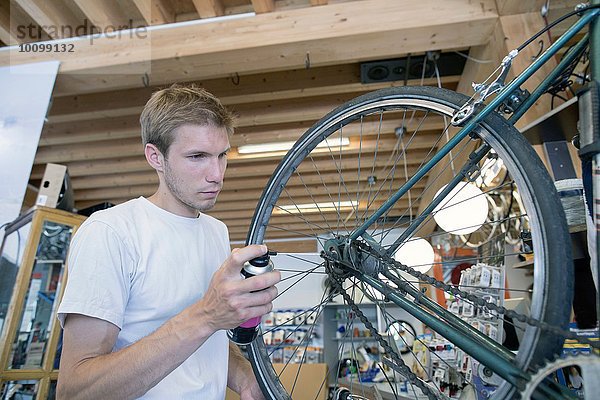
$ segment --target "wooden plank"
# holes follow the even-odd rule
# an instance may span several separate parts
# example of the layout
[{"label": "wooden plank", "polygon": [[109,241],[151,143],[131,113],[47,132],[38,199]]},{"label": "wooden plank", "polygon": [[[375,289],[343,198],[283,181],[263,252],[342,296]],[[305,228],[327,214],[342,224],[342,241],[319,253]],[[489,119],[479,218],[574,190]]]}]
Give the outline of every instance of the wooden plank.
[{"label": "wooden plank", "polygon": [[7,0],[2,0],[0,3],[0,40],[5,43],[9,45],[13,45],[21,43],[23,40],[18,37],[18,33],[15,26],[11,24],[12,11]]},{"label": "wooden plank", "polygon": [[[113,173],[118,170],[121,173],[147,171],[151,170],[142,153],[134,156],[111,158],[111,159],[76,161],[67,163],[71,177],[102,175]],[[248,177],[257,176],[261,174],[271,174],[282,154],[276,156],[251,161],[230,159],[226,174],[233,176],[244,176]],[[409,159],[409,163],[419,163],[423,160],[427,153],[426,149],[415,151]],[[44,164],[35,164],[32,171],[31,179],[41,179],[44,169]],[[331,158],[323,157],[322,168],[329,168],[332,163]],[[345,163],[343,166],[358,165],[358,160],[352,160],[352,162]],[[381,156],[377,162],[384,166],[387,160],[381,161]],[[316,158],[316,166],[320,166],[320,161]],[[304,165],[300,168],[308,168],[308,164]],[[414,161],[412,157],[418,158]],[[354,150],[355,155],[358,152]]]},{"label": "wooden plank", "polygon": [[[157,174],[153,171],[139,172],[79,177],[71,178],[72,184],[77,194],[81,193],[81,190],[90,189],[128,187],[143,185],[156,187],[158,183]],[[267,184],[270,174],[255,175],[251,180],[244,177],[230,176],[226,176],[224,189],[228,190],[232,188],[241,189],[258,188],[263,188]],[[314,174],[304,175],[303,180],[308,185],[323,184],[337,185],[339,182],[339,173],[335,172],[321,171],[318,175]],[[358,174],[355,170],[345,173],[345,179],[352,181],[358,181]],[[408,173],[411,174],[417,170],[414,165],[408,167]],[[366,177],[363,172],[361,179],[364,180]]]},{"label": "wooden plank", "polygon": [[[35,165],[50,162],[69,162],[81,160],[109,159],[119,157],[139,155],[143,153],[143,147],[139,135],[138,133],[134,137],[99,141],[92,146],[87,142],[39,147],[34,161]],[[264,154],[238,154],[236,147],[250,143],[270,143],[286,141],[294,141],[300,137],[302,130],[291,130],[289,137],[276,130],[272,130],[270,137],[262,135],[260,139],[250,137],[242,142],[241,137],[234,134],[231,138],[230,143],[233,149],[229,156],[229,161],[234,162],[241,160],[249,160],[257,158],[266,159]],[[379,134],[385,135],[394,133],[394,129],[398,127],[402,122],[401,116],[395,119],[387,120],[380,125],[378,121],[373,120],[363,124],[363,139]],[[412,143],[413,148],[425,148],[433,143],[427,135],[421,133]],[[423,124],[420,128],[423,133],[443,126],[442,120],[440,119]],[[351,138],[355,143],[359,140],[351,137],[361,135],[360,126],[352,126],[345,132],[345,136]],[[349,147],[344,149],[347,154],[356,144],[350,143]],[[417,123],[414,121],[406,128],[410,130]],[[363,151],[368,151],[368,141],[363,146]],[[393,144],[395,144],[395,136]]]},{"label": "wooden plank", "polygon": [[[83,93],[118,87],[142,87],[140,74],[124,74],[115,67],[126,66],[128,71],[147,70],[148,56],[152,54],[151,84],[211,77],[222,77],[237,73],[243,75],[265,70],[265,59],[269,59],[268,71],[304,67],[309,53],[312,67],[392,57],[410,52],[463,48],[481,44],[487,41],[497,17],[493,0],[485,0],[476,4],[465,1],[440,2],[435,0],[426,0],[416,3],[406,0],[392,2],[381,0],[364,1],[272,12],[250,17],[223,21],[216,24],[196,24],[153,31],[143,38],[138,35],[125,35],[119,40],[98,39],[92,44],[78,40],[76,54],[22,54],[10,49],[12,64],[41,61],[51,58],[60,60],[63,78],[57,83],[63,92]],[[7,59],[2,57],[0,64],[6,65]],[[66,76],[75,72],[79,74]]]},{"label": "wooden plank", "polygon": [[148,25],[157,25],[175,22],[175,14],[169,5],[165,0],[132,0],[133,2],[140,12]]},{"label": "wooden plank", "polygon": [[[81,190],[74,186],[76,193],[76,198],[78,201],[89,200],[102,200],[108,198],[129,198],[155,192],[157,188],[156,184],[144,185],[121,187],[109,187]],[[239,187],[231,182],[227,182],[219,198],[220,200],[227,201],[258,199],[262,191],[262,187],[256,186],[243,188]],[[319,182],[315,182],[309,186],[300,185],[287,187],[286,195],[299,196],[308,193],[307,187],[316,195],[323,195],[328,193],[331,189]],[[350,180],[350,176],[347,176],[343,190],[355,194],[359,187],[356,178]],[[390,188],[398,189],[404,180],[398,179],[390,185],[386,184],[381,190],[388,192]],[[360,185],[361,191],[368,186],[366,177],[362,177]],[[330,184],[336,191],[338,182],[330,182]],[[415,186],[415,189],[422,188],[424,183]],[[380,184],[374,188],[379,189]],[[416,189],[415,193],[420,192]]]},{"label": "wooden plank", "polygon": [[195,8],[201,18],[208,18],[220,16],[224,15],[224,8],[223,4],[221,0],[192,0]]},{"label": "wooden plank", "polygon": [[281,253],[314,253],[318,251],[318,244],[317,240],[313,239],[304,239],[306,240],[270,241],[266,241],[265,243],[268,247],[270,249],[277,251]]},{"label": "wooden plank", "polygon": [[[546,2],[546,0],[531,0],[527,1],[519,0],[496,0],[496,2],[498,13],[501,16],[525,13],[534,12],[540,12],[542,8]],[[554,1],[549,2],[553,3]]]},{"label": "wooden plank", "polygon": [[254,9],[257,14],[271,12],[275,10],[275,0],[251,0]]},{"label": "wooden plank", "polygon": [[[85,121],[70,122],[45,125],[40,141],[40,147],[60,145],[66,145],[127,138],[140,138],[139,118],[131,116]],[[274,141],[290,141],[297,140],[315,121],[310,119],[306,121],[287,122],[279,124],[244,126],[238,121],[235,132],[230,138],[231,146],[238,146],[244,144],[266,143]],[[402,123],[401,116],[397,119],[387,119],[382,122],[381,132],[391,132]],[[429,120],[420,128],[426,130],[434,130],[443,126],[442,118]],[[348,127],[346,132],[350,135],[355,135],[359,133],[356,127]]]},{"label": "wooden plank", "polygon": [[[296,121],[317,120],[330,111],[338,105],[364,92],[355,92],[305,98],[292,98],[284,102],[276,100],[274,101],[254,102],[243,104],[236,104],[233,108],[236,113],[241,116],[235,121],[242,126],[272,124]],[[118,112],[111,112],[112,115],[102,115],[105,118],[119,116],[121,111],[138,116],[141,110],[141,106],[132,113],[130,108],[115,110]],[[49,122],[53,123],[62,122],[67,122],[71,120],[73,114],[69,114],[65,116],[59,116],[49,117]],[[93,116],[95,117],[100,116],[101,112]],[[79,114],[82,118],[85,114]]]},{"label": "wooden plank", "polygon": [[128,24],[128,19],[124,14],[122,10],[119,6],[116,0],[104,0],[100,1],[94,0],[73,0],[89,20],[95,25],[103,29],[111,26],[115,28],[108,31],[116,31],[129,28]]},{"label": "wooden plank", "polygon": [[311,6],[326,5],[328,4],[328,0],[310,0],[310,2]]},{"label": "wooden plank", "polygon": [[95,120],[91,120],[53,124],[47,124],[44,126],[39,145],[42,146],[59,145],[75,143],[88,142],[126,138],[135,137],[141,138],[139,118],[129,116],[117,118],[106,118]]},{"label": "wooden plank", "polygon": [[[402,85],[401,81],[364,84],[360,82],[360,64],[352,64],[306,69],[301,69],[265,74],[255,74],[237,78],[225,78],[193,82],[214,94],[226,105],[264,101],[286,100],[293,98],[308,97],[341,93],[356,93],[370,91],[388,87]],[[129,89],[100,93],[54,97],[49,117],[50,122],[62,122],[98,118],[109,118],[127,115],[139,114],[151,94],[160,88],[150,88]],[[447,76],[441,78],[442,84],[450,88],[459,80],[460,76]],[[423,85],[433,85],[437,83],[435,77],[423,80]],[[420,78],[406,82],[410,85],[422,84]]]},{"label": "wooden plank", "polygon": [[[67,38],[73,35],[73,32],[80,23],[77,19],[74,13],[59,0],[54,1],[38,0],[13,0],[17,4],[52,38],[54,39]],[[50,59],[55,58],[48,54],[44,59]]]},{"label": "wooden plank", "polygon": [[[548,10],[550,15],[561,15],[574,10],[575,6],[582,2],[577,0],[553,0],[548,2],[545,0],[531,0],[527,1],[517,0],[496,0],[497,7],[499,16],[502,16],[527,13],[536,13],[540,14],[546,3],[549,3],[550,9]],[[553,19],[549,17],[549,22],[553,22]]]}]

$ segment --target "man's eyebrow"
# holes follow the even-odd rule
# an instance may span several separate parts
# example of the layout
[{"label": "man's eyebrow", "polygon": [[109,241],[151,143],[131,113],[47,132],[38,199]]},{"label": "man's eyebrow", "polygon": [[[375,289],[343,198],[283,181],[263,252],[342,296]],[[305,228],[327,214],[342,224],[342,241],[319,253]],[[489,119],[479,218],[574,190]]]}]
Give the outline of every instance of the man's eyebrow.
[{"label": "man's eyebrow", "polygon": [[184,154],[189,155],[208,155],[211,154],[203,150],[189,150]]},{"label": "man's eyebrow", "polygon": [[[189,155],[211,155],[211,153],[204,150],[198,150],[190,149],[192,150],[189,150],[184,154]],[[224,150],[218,153],[219,155],[230,152],[231,151],[231,147],[229,147]]]}]

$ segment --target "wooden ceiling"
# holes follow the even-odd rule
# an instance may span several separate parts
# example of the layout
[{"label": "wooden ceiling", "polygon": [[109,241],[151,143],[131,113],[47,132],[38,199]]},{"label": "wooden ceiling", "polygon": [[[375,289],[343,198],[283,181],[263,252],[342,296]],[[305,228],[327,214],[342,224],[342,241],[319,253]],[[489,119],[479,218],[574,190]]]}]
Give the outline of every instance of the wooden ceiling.
[{"label": "wooden ceiling", "polygon": [[[76,208],[82,208],[103,202],[119,203],[138,196],[153,194],[158,179],[144,159],[139,136],[139,113],[152,92],[174,82],[194,82],[210,90],[238,115],[238,128],[231,139],[232,151],[223,192],[212,213],[230,226],[232,240],[243,240],[255,205],[267,180],[279,161],[279,157],[247,159],[235,152],[239,145],[295,140],[318,119],[343,102],[359,94],[389,86],[422,83],[419,79],[361,84],[360,65],[364,62],[422,55],[428,51],[471,53],[472,57],[495,62],[483,64],[469,60],[461,74],[442,77],[443,86],[467,93],[471,82],[485,78],[508,51],[545,23],[539,12],[546,1],[531,0],[252,0],[0,0],[0,66],[60,59],[61,64],[47,121],[43,131],[30,180],[31,186],[38,187],[47,162],[67,164],[75,192]],[[42,41],[68,45],[72,52],[19,52],[19,44]],[[549,19],[571,9],[576,1],[551,1]],[[79,37],[63,27],[82,27],[77,33],[109,32],[104,36]],[[44,28],[23,37],[23,28],[32,25]],[[115,33],[111,26],[133,28]],[[435,85],[436,79],[426,79],[424,84]]]}]

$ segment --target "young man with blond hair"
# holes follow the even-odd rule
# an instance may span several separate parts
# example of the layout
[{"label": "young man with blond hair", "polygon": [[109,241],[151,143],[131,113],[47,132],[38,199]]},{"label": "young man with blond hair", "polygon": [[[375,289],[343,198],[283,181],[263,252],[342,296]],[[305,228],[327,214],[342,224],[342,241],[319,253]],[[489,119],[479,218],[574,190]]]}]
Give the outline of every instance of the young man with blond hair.
[{"label": "young man with blond hair", "polygon": [[224,399],[226,386],[239,393],[242,400],[251,400],[263,398],[250,366],[235,346],[229,343],[225,330],[233,328],[246,320],[270,312],[277,291],[274,285],[281,279],[278,271],[243,280],[240,273],[243,263],[266,252],[265,246],[253,245],[230,252],[227,228],[223,223],[203,213],[213,207],[222,187],[233,126],[233,117],[213,95],[199,88],[175,85],[154,93],[146,105],[140,118],[146,160],[158,173],[159,184],[155,193],[147,198],[141,197],[94,214],[84,222],[73,239],[68,262],[69,276],[64,296],[58,311],[64,330],[64,338],[57,393],[62,399]]}]

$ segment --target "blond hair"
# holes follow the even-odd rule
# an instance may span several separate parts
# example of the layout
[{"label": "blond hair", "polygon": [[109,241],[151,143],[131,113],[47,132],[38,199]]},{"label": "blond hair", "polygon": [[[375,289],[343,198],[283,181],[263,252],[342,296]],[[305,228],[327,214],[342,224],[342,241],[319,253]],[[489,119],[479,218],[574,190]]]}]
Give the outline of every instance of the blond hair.
[{"label": "blond hair", "polygon": [[174,140],[174,131],[182,125],[199,125],[204,126],[208,125],[225,128],[230,136],[233,132],[234,126],[234,116],[221,104],[220,100],[207,91],[195,85],[184,86],[176,84],[166,88],[153,93],[142,112],[140,118],[142,142],[144,146],[149,143],[155,145],[166,158],[170,146]]}]

